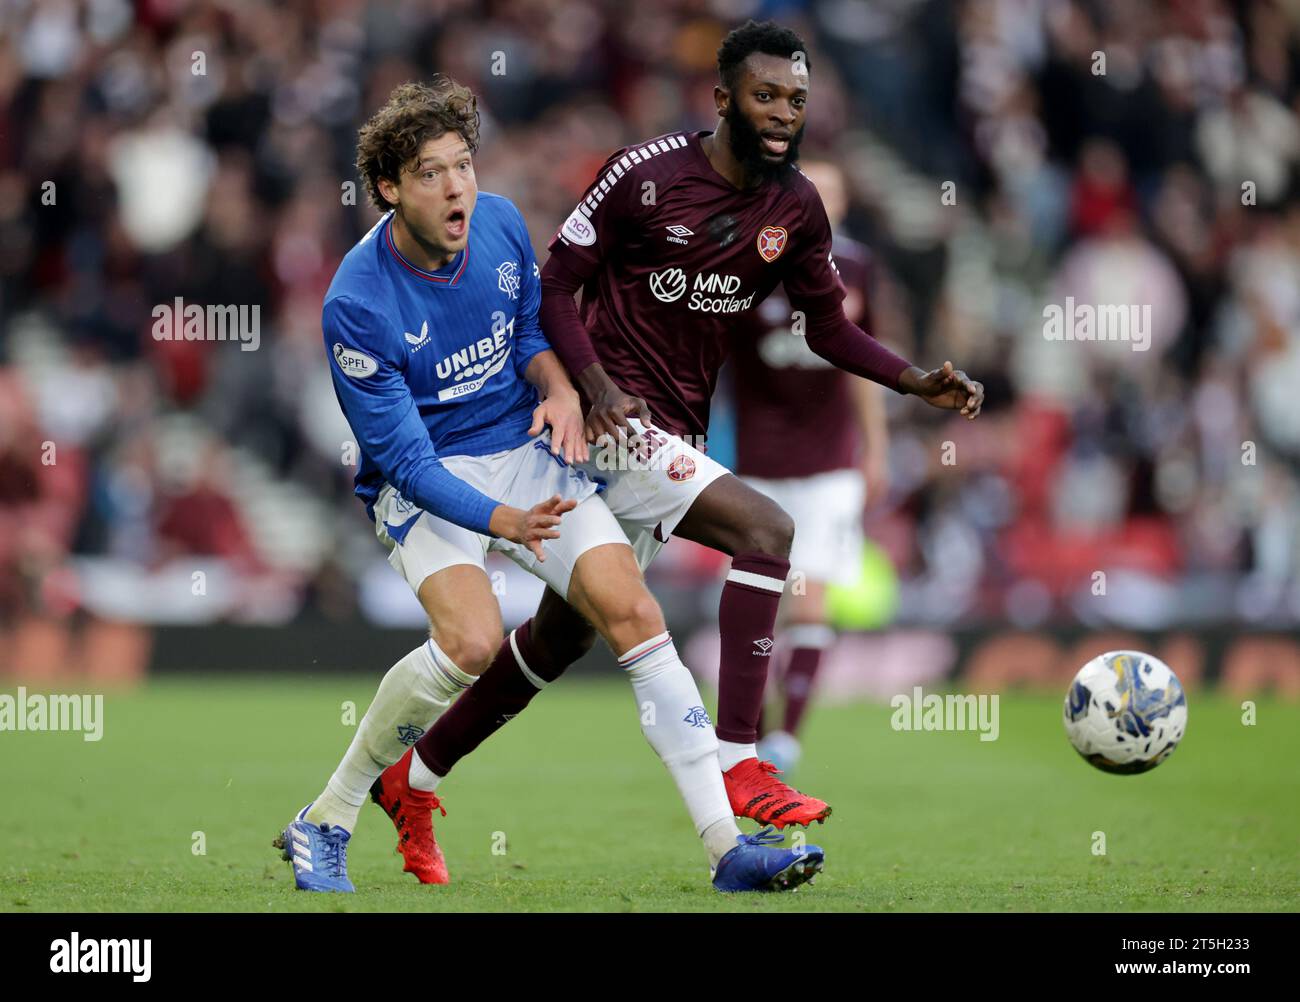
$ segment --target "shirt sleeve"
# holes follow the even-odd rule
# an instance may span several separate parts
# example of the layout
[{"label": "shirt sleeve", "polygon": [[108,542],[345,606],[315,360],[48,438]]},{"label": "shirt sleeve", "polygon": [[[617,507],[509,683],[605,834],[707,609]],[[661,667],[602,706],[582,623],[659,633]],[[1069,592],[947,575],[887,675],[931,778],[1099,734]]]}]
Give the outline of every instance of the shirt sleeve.
[{"label": "shirt sleeve", "polygon": [[391,339],[385,338],[383,321],[364,304],[339,296],[327,302],[321,319],[337,399],[361,448],[388,481],[405,497],[432,514],[479,533],[489,534],[488,523],[497,503],[448,471],[435,451],[400,367],[405,358],[393,352]]},{"label": "shirt sleeve", "polygon": [[599,359],[589,334],[581,318],[574,295],[585,282],[584,276],[574,273],[558,256],[552,255],[542,270],[542,293],[540,317],[548,338],[561,362],[574,380]]},{"label": "shirt sleeve", "polygon": [[634,221],[640,207],[639,196],[642,187],[634,166],[624,150],[618,150],[602,167],[582,198],[548,245],[552,258],[558,258],[571,271],[580,275],[591,275],[603,258],[620,243],[620,233]]},{"label": "shirt sleeve", "polygon": [[574,292],[595,275],[605,257],[621,243],[621,235],[636,221],[640,206],[641,181],[625,148],[614,153],[601,168],[577,205],[548,245],[550,256],[542,272],[542,297],[541,316],[546,335],[564,366],[574,380],[599,359],[574,300]]},{"label": "shirt sleeve", "polygon": [[529,364],[536,355],[551,349],[540,323],[541,285],[540,270],[534,254],[524,219],[516,207],[515,212],[518,224],[522,265],[520,280],[520,305],[516,315],[514,330],[515,371],[522,380]]},{"label": "shirt sleeve", "polygon": [[832,230],[821,199],[814,193],[804,201],[804,226],[793,257],[787,261],[782,280],[792,306],[797,308],[800,301],[806,304],[817,302],[824,310],[830,302],[838,303],[844,299],[845,290],[832,256]]}]

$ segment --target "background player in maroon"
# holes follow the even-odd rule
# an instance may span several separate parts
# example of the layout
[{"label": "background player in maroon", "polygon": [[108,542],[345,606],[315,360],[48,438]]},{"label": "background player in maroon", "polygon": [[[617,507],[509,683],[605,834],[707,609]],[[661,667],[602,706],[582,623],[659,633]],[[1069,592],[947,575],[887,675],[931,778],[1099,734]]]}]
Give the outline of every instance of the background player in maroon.
[{"label": "background player in maroon", "polygon": [[[791,773],[800,758],[798,734],[822,658],[836,637],[826,618],[826,588],[830,583],[854,581],[861,566],[865,499],[879,497],[887,488],[888,433],[882,388],[874,383],[854,378],[811,351],[800,331],[792,327],[792,309],[783,288],[778,288],[758,309],[759,329],[738,331],[732,359],[737,428],[737,473],[756,489],[775,500],[794,520],[796,532],[791,555],[791,585],[781,602],[780,641],[769,683],[770,730],[762,730],[758,756]],[[836,232],[832,246],[834,260],[845,289],[844,312],[849,319],[870,331],[870,254],[865,246]],[[805,162],[801,169],[818,190],[833,230],[843,223],[848,203],[842,170],[832,162]]]},{"label": "background player in maroon", "polygon": [[[599,455],[584,468],[607,482],[605,500],[628,532],[643,566],[673,532],[733,556],[720,604],[721,660],[717,730],[727,788],[736,814],[779,825],[824,819],[830,807],[783,784],[754,753],[774,626],[795,527],[784,510],[679,438],[706,433],[709,401],[733,332],[753,323],[752,310],[780,283],[804,317],[809,347],[840,368],[974,418],[982,405],[983,388],[949,364],[927,372],[894,355],[844,317],[842,288],[830,259],[831,231],[816,191],[795,166],[808,96],[809,69],[804,42],[787,28],[750,22],[728,35],[719,52],[720,85],[714,91],[720,122],[716,132],[664,136],[614,153],[551,245],[552,255],[543,271],[542,327],[590,405],[587,434],[640,434],[654,424],[652,469],[607,468]],[[433,773],[444,776],[456,761],[514,715],[594,643],[594,632],[571,608],[547,595],[533,618],[511,633],[480,681],[421,739],[416,749]],[[572,296],[583,289],[582,314]]]}]

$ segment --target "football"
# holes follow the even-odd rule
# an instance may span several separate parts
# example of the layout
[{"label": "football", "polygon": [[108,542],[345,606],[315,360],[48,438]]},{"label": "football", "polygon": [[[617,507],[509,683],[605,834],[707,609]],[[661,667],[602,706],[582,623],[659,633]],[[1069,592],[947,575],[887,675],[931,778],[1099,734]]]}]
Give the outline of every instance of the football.
[{"label": "football", "polygon": [[1111,651],[1092,659],[1079,670],[1070,686],[1064,701],[1064,726],[1071,744],[1086,761],[1102,771],[1121,774],[1148,772],[1170,756],[1185,734],[1188,712],[1184,690],[1175,673],[1160,659],[1139,651]]}]

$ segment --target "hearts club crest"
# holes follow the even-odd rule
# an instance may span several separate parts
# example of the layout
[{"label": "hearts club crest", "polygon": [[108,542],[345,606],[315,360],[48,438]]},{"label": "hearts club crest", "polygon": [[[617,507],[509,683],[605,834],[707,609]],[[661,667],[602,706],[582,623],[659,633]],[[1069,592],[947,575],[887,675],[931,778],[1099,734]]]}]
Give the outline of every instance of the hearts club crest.
[{"label": "hearts club crest", "polygon": [[757,250],[767,263],[771,263],[779,257],[785,248],[788,234],[786,228],[775,226],[768,226],[759,231],[756,243]]}]

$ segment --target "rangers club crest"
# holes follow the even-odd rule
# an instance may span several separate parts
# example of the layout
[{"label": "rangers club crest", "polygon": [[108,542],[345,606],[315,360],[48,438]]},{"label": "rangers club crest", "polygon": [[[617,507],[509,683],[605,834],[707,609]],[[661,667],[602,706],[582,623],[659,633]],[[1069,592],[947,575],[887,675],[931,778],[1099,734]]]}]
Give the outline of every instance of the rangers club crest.
[{"label": "rangers club crest", "polygon": [[419,738],[424,734],[424,729],[414,724],[407,723],[398,725],[396,730],[398,739],[401,744],[408,747],[414,745]]},{"label": "rangers club crest", "polygon": [[667,469],[667,475],[673,482],[681,482],[689,479],[694,475],[696,468],[694,461],[688,456],[679,454],[669,465]]},{"label": "rangers club crest", "polygon": [[787,241],[787,231],[784,227],[768,226],[759,231],[756,244],[759,253],[768,264],[774,261],[782,254]]},{"label": "rangers club crest", "polygon": [[512,261],[504,261],[497,268],[499,290],[509,296],[512,301],[518,299],[520,287],[519,263]]}]

